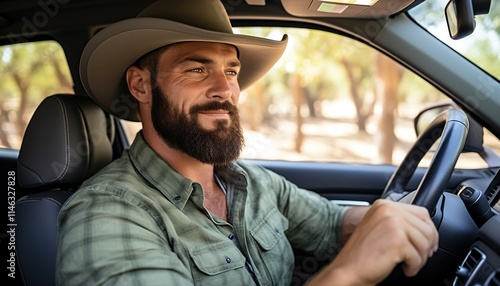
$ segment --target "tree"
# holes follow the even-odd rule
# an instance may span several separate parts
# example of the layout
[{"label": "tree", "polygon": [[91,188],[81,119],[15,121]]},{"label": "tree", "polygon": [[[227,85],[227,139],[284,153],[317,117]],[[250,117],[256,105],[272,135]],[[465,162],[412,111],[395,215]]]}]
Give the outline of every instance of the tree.
[{"label": "tree", "polygon": [[[41,99],[55,92],[72,92],[72,84],[64,55],[59,47],[55,42],[47,41],[48,42],[28,43],[0,47],[0,72],[8,76],[0,84],[0,110],[2,117],[0,132],[0,138],[4,146],[13,147],[13,144],[9,140],[9,134],[6,132],[8,124],[13,123],[18,137],[22,138],[31,112]],[[9,115],[11,107],[7,107],[7,102],[17,102],[17,109],[14,116]]]},{"label": "tree", "polygon": [[375,81],[376,96],[377,98],[378,106],[376,114],[378,132],[375,133],[378,150],[378,154],[377,163],[386,164],[392,163],[392,156],[396,140],[396,137],[394,133],[395,119],[398,103],[398,88],[403,74],[400,66],[391,59],[380,53],[374,53]]}]

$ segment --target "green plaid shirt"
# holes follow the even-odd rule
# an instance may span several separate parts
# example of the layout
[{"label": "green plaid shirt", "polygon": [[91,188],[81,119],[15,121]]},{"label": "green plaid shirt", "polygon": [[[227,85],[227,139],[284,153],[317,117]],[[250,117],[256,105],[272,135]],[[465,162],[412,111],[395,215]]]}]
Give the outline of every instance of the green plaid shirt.
[{"label": "green plaid shirt", "polygon": [[[229,223],[220,219],[203,207],[203,191],[201,185],[186,178],[173,169],[150,148],[139,133],[128,151],[89,180],[67,201],[59,215],[59,237],[56,279],[59,285],[215,285],[291,285],[294,262],[292,247],[312,253],[319,263],[334,257],[340,247],[339,240],[341,222],[347,209],[333,204],[316,194],[299,188],[278,175],[262,168],[241,162],[235,162],[228,167],[216,169],[217,176],[225,183],[227,194]],[[245,265],[247,260],[255,275],[255,281]],[[241,251],[233,241],[237,238]]]}]

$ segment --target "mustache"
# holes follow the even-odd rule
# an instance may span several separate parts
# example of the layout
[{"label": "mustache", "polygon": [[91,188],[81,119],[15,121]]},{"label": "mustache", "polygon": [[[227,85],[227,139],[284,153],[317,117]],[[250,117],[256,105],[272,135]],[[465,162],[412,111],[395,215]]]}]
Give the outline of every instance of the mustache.
[{"label": "mustache", "polygon": [[217,101],[212,101],[207,103],[193,106],[190,110],[190,113],[193,114],[204,111],[219,110],[221,110],[220,109],[229,111],[230,115],[237,112],[237,107],[230,102],[228,101],[221,102]]}]

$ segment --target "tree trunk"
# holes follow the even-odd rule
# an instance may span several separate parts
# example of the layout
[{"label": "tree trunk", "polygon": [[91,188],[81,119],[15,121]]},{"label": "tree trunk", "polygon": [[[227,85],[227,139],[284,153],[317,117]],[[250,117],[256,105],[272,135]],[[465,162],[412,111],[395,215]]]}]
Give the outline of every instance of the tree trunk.
[{"label": "tree trunk", "polygon": [[303,92],[305,92],[301,86],[301,77],[297,72],[293,76],[292,91],[295,104],[296,108],[296,127],[295,150],[296,152],[301,153],[301,149],[303,142],[304,136],[302,130],[303,119],[301,112],[301,108],[304,96]]},{"label": "tree trunk", "polygon": [[316,102],[316,100],[311,93],[307,88],[303,88],[303,95],[307,105],[309,113],[309,117],[311,118],[315,118],[317,117],[315,104]]},{"label": "tree trunk", "polygon": [[9,123],[9,120],[7,112],[8,112],[4,106],[4,102],[0,102],[0,144],[7,148],[12,148],[12,146],[9,141],[8,139],[8,135],[5,131],[6,127],[5,125]]},{"label": "tree trunk", "polygon": [[24,132],[27,124],[27,120],[25,119],[28,100],[28,94],[27,92],[28,88],[28,84],[24,78],[18,74],[13,74],[14,81],[15,81],[20,93],[20,100],[18,109],[17,114],[16,123],[16,127],[18,135],[22,138],[24,136]]},{"label": "tree trunk", "polygon": [[363,101],[360,95],[358,90],[358,86],[360,86],[360,81],[355,75],[351,63],[346,58],[342,58],[342,63],[346,71],[347,75],[349,79],[349,84],[350,92],[357,114],[357,120],[358,132],[366,132],[366,121],[368,116],[363,110]]},{"label": "tree trunk", "polygon": [[54,69],[59,83],[61,88],[61,92],[66,92],[68,93],[73,92],[73,87],[72,83],[64,73],[63,73],[57,60],[55,57],[51,57],[50,60]]},{"label": "tree trunk", "polygon": [[391,59],[380,53],[375,53],[375,81],[376,97],[378,102],[378,106],[375,110],[377,122],[377,130],[375,137],[377,143],[378,155],[375,163],[386,164],[391,164],[393,152],[396,140],[396,137],[394,132],[395,118],[398,102],[397,98],[398,90],[402,75],[402,69]]}]

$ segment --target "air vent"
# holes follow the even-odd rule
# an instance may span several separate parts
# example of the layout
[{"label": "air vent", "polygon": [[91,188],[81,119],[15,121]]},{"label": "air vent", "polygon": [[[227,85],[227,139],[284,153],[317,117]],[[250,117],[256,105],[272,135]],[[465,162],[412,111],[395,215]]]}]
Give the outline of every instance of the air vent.
[{"label": "air vent", "polygon": [[458,286],[462,285],[466,285],[468,280],[472,278],[486,258],[484,254],[476,248],[473,248],[468,254],[465,259],[461,266],[457,269],[456,277],[453,285],[457,285]]},{"label": "air vent", "polygon": [[500,184],[498,184],[489,191],[486,195],[487,199],[491,206],[493,200],[496,196],[500,190]]},{"label": "air vent", "polygon": [[500,269],[498,269],[492,273],[489,277],[486,284],[484,285],[491,286],[500,286]]}]

